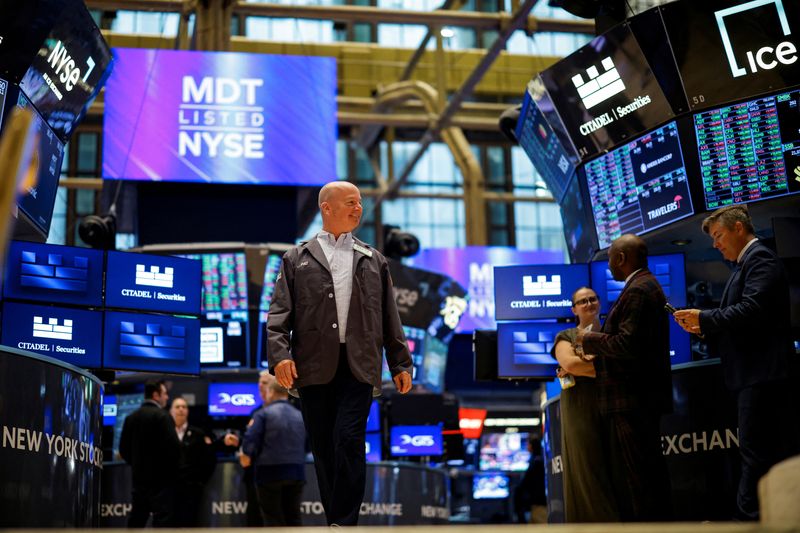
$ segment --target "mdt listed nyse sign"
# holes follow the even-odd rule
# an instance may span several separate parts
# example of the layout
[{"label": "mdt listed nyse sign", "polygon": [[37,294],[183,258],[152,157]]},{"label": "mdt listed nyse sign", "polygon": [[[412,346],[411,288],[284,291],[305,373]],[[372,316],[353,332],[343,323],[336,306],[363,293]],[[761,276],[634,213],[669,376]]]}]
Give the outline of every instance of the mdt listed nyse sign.
[{"label": "mdt listed nyse sign", "polygon": [[318,185],[335,178],[336,106],[336,64],[332,58],[231,53],[116,49],[117,67],[109,79],[107,93],[103,177],[118,179],[162,180],[295,185]]}]

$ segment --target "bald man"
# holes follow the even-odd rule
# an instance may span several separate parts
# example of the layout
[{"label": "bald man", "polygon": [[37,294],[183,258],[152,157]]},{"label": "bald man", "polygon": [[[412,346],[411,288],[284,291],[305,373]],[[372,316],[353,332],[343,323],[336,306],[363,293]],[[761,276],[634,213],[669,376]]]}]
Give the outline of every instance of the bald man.
[{"label": "bald man", "polygon": [[601,444],[609,455],[607,463],[622,521],[661,521],[671,517],[670,483],[661,448],[659,423],[661,415],[672,411],[672,393],[669,348],[669,318],[664,309],[666,298],[660,285],[647,266],[648,251],[645,242],[635,235],[626,234],[614,241],[609,250],[609,268],[615,280],[625,282],[622,292],[612,307],[600,332],[579,331],[574,347],[576,354],[583,357],[595,357],[599,403],[604,432]]},{"label": "bald man", "polygon": [[365,440],[366,422],[374,391],[380,391],[383,350],[396,388],[402,394],[410,391],[412,362],[397,310],[387,261],[379,252],[352,235],[362,216],[361,194],[352,183],[339,181],[326,184],[320,192],[318,201],[324,227],[316,237],[293,248],[284,255],[268,315],[268,365],[282,387],[297,390],[302,401],[302,411],[314,458],[321,499],[329,525],[356,525],[364,493],[366,474]]}]

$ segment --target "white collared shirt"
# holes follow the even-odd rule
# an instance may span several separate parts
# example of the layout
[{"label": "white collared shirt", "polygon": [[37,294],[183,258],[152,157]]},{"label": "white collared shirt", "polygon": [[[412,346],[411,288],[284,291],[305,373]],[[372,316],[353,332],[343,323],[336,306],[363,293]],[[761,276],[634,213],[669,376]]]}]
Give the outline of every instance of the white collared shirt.
[{"label": "white collared shirt", "polygon": [[743,248],[740,252],[738,256],[736,262],[740,264],[745,253],[754,243],[758,241],[758,237],[755,237],[749,241],[748,242]]},{"label": "white collared shirt", "polygon": [[627,285],[630,280],[639,272],[644,269],[642,268],[640,268],[631,273],[625,280],[625,284]]},{"label": "white collared shirt", "polygon": [[180,426],[176,426],[176,430],[179,441],[183,441],[186,432],[188,427],[188,421],[186,422]]},{"label": "white collared shirt", "polygon": [[337,240],[331,233],[323,230],[317,235],[317,239],[323,250],[330,269],[333,281],[340,343],[344,343],[346,338],[346,328],[352,291],[353,275],[354,242],[352,233],[342,233]]}]

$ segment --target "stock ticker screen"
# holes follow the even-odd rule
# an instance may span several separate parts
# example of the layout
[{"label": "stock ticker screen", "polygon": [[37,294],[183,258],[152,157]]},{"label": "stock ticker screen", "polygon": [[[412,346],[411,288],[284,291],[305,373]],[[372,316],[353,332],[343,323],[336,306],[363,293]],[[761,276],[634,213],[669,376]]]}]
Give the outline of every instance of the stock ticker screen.
[{"label": "stock ticker screen", "polygon": [[626,233],[641,234],[694,214],[680,143],[677,125],[674,121],[586,164],[584,168],[600,247],[605,248],[611,245],[612,241]]},{"label": "stock ticker screen", "polygon": [[800,192],[800,90],[757,99],[693,115],[698,147],[704,196],[707,209],[711,210],[727,205],[750,202]]},{"label": "stock ticker screen", "polygon": [[268,368],[268,342],[267,327],[268,313],[281,265],[282,259],[282,255],[277,253],[270,253],[267,258],[264,275],[261,295],[259,303],[258,338],[257,354],[258,366],[264,368]]}]

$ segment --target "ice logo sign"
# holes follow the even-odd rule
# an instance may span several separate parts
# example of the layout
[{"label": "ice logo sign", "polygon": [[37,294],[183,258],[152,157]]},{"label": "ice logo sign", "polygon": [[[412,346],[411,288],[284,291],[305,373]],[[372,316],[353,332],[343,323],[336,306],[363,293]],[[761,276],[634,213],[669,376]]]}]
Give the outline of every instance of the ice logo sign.
[{"label": "ice logo sign", "polygon": [[218,394],[219,404],[230,404],[236,406],[255,406],[256,402],[253,394],[231,394],[223,392]]},{"label": "ice logo sign", "polygon": [[149,271],[147,271],[145,265],[137,264],[136,269],[135,281],[136,285],[151,286],[165,288],[172,288],[174,281],[174,269],[171,267],[166,267],[162,274],[158,266],[151,266]]},{"label": "ice logo sign", "polygon": [[586,109],[589,109],[600,103],[625,90],[625,86],[613,62],[610,57],[606,57],[600,62],[605,71],[601,74],[596,66],[592,66],[585,70],[588,79],[585,83],[580,72],[571,78]]},{"label": "ice logo sign", "polygon": [[744,68],[739,65],[735,56],[729,33],[725,23],[725,17],[746,12],[750,10],[774,4],[783,35],[788,36],[792,34],[784,8],[782,0],[755,0],[739,5],[716,11],[715,16],[732,75],[736,78],[750,73],[755,74],[759,69],[768,70],[774,69],[780,63],[786,65],[795,63],[798,58],[796,45],[788,40],[783,41],[774,46],[765,46],[755,51],[750,50],[746,52],[747,64]]},{"label": "ice logo sign", "polygon": [[49,317],[46,324],[42,316],[33,316],[33,330],[32,335],[33,337],[54,339],[71,341],[73,334],[73,321],[69,319],[64,319],[62,325],[58,325],[58,319]]},{"label": "ice logo sign", "polygon": [[561,275],[555,275],[551,276],[551,281],[547,281],[547,276],[537,276],[536,281],[533,281],[533,276],[529,275],[527,276],[523,276],[523,295],[528,297],[537,296],[560,295],[562,291],[561,286]]}]

